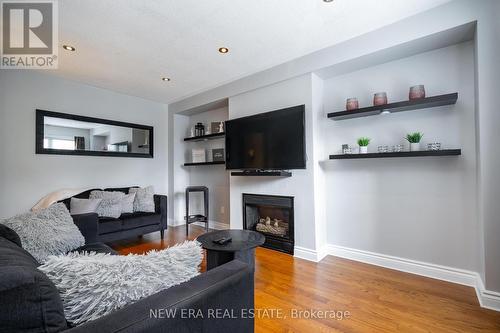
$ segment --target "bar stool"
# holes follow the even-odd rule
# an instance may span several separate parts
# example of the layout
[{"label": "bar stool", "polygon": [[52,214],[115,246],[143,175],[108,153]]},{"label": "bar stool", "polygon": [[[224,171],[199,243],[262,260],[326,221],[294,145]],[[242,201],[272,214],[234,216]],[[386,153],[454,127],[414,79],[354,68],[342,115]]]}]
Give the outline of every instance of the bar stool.
[{"label": "bar stool", "polygon": [[[206,224],[206,231],[208,232],[209,223],[208,225],[209,217],[209,189],[204,186],[188,186],[185,191],[186,209],[186,213],[185,217],[186,221],[186,235],[188,235],[189,229],[189,224],[197,222],[201,222]],[[189,194],[194,192],[203,192],[204,196],[204,214],[189,215]]]}]

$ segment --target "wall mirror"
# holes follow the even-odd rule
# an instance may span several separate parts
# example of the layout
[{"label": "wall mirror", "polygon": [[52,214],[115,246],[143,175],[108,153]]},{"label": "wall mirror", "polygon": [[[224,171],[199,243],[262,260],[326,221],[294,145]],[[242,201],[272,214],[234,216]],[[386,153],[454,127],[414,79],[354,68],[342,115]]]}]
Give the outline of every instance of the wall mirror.
[{"label": "wall mirror", "polygon": [[101,156],[132,157],[153,158],[153,127],[116,121],[55,112],[36,109],[36,154],[78,155]]}]

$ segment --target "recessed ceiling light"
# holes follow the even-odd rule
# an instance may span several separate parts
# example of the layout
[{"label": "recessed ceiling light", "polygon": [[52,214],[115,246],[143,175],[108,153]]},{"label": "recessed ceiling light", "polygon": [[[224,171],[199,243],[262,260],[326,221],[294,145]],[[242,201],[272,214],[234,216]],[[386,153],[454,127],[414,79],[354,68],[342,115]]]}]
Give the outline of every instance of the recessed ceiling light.
[{"label": "recessed ceiling light", "polygon": [[335,1],[333,0],[323,0],[323,2],[328,3]]},{"label": "recessed ceiling light", "polygon": [[229,49],[226,47],[222,47],[218,49],[219,52],[223,54],[225,54],[229,52]]},{"label": "recessed ceiling light", "polygon": [[380,113],[384,115],[390,114],[392,113],[388,110],[384,110]]},{"label": "recessed ceiling light", "polygon": [[63,48],[66,50],[71,51],[75,51],[76,49],[76,48],[70,45],[63,45]]},{"label": "recessed ceiling light", "polygon": [[171,81],[171,79],[167,77],[163,77],[162,80],[163,81],[167,82]]}]

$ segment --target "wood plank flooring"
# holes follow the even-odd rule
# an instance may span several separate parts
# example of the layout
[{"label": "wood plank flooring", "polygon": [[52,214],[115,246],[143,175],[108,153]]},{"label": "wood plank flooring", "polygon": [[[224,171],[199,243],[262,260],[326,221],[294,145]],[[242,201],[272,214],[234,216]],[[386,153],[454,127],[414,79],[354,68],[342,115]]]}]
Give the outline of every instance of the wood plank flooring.
[{"label": "wood plank flooring", "polygon": [[[255,299],[255,306],[260,315],[255,321],[255,332],[451,332],[500,332],[500,312],[480,308],[473,288],[330,256],[317,263],[306,261],[275,251],[262,248],[256,250]],[[188,239],[193,239],[204,232],[204,228],[191,225],[190,234],[186,238],[184,226],[169,228],[162,242],[158,232],[140,238],[109,244],[122,254],[133,253],[143,253],[152,249],[162,249]],[[311,311],[323,309],[323,313]],[[200,269],[205,270],[205,261]],[[312,314],[317,318],[309,318]]]}]

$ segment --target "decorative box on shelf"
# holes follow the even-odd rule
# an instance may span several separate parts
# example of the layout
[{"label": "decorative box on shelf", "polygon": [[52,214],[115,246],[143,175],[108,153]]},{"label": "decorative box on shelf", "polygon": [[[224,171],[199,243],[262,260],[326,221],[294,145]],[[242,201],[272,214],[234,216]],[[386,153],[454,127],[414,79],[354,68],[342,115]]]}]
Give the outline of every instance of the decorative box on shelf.
[{"label": "decorative box on shelf", "polygon": [[192,149],[192,163],[202,163],[206,162],[206,150],[202,148],[194,148],[196,149]]}]

